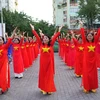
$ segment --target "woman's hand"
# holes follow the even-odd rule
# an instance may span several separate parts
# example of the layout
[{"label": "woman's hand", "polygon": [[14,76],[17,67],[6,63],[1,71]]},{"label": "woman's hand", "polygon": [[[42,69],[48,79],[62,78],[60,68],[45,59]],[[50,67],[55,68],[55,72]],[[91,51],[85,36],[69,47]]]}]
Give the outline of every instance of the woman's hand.
[{"label": "woman's hand", "polygon": [[30,25],[32,29],[33,31],[34,29],[34,27],[31,23]]},{"label": "woman's hand", "polygon": [[63,26],[62,24],[61,26],[60,26],[58,31],[61,32],[61,30]]},{"label": "woman's hand", "polygon": [[83,26],[83,22],[79,20],[80,28],[84,27]]},{"label": "woman's hand", "polygon": [[14,37],[16,34],[17,26],[13,31],[11,37],[11,38],[15,38]]},{"label": "woman's hand", "polygon": [[39,29],[39,33],[42,33],[42,31],[43,30]]},{"label": "woman's hand", "polygon": [[70,33],[72,34],[72,38],[75,38],[74,33],[71,29]]}]

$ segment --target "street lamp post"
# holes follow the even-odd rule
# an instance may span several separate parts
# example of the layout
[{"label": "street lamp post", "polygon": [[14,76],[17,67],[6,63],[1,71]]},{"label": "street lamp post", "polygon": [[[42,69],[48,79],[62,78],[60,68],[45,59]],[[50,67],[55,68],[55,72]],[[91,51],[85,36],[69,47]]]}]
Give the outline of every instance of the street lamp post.
[{"label": "street lamp post", "polygon": [[1,5],[1,23],[2,35],[4,38],[4,32],[3,21],[3,17],[2,4],[2,0],[0,0],[0,5],[1,3],[0,7]]}]

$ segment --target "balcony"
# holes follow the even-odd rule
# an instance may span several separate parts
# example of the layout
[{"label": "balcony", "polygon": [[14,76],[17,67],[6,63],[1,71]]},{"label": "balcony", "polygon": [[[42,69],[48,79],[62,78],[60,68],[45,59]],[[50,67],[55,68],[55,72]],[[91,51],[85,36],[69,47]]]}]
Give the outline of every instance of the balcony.
[{"label": "balcony", "polygon": [[67,6],[67,2],[63,2],[65,3],[62,3],[62,7],[66,7]]},{"label": "balcony", "polygon": [[58,9],[61,9],[63,7],[60,5],[61,4],[57,5]]},{"label": "balcony", "polygon": [[64,3],[61,3],[56,6],[58,6],[58,10],[59,9],[66,7],[67,7],[67,2],[62,2]]},{"label": "balcony", "polygon": [[78,6],[78,0],[71,0],[70,2],[70,6]]}]

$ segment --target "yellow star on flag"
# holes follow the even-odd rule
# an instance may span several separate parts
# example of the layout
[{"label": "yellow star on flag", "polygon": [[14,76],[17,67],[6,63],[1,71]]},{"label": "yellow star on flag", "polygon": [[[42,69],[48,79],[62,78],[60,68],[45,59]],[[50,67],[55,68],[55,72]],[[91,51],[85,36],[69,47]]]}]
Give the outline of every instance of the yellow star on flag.
[{"label": "yellow star on flag", "polygon": [[83,51],[84,49],[85,48],[81,46],[79,47],[78,47],[80,51]]},{"label": "yellow star on flag", "polygon": [[0,56],[2,56],[2,54],[3,50],[0,50]]},{"label": "yellow star on flag", "polygon": [[47,52],[51,49],[49,48],[45,48],[47,47],[43,48],[42,47],[43,52]]},{"label": "yellow star on flag", "polygon": [[18,47],[14,47],[14,50],[18,50]]},{"label": "yellow star on flag", "polygon": [[88,50],[89,48],[88,52],[92,51],[93,52],[94,52],[95,46],[90,45],[89,47],[88,45]]}]

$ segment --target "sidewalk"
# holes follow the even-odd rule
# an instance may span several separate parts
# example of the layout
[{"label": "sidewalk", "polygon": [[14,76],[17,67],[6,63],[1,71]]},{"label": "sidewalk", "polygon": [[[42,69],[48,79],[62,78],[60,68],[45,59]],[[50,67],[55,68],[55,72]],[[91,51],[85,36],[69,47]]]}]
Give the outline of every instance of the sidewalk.
[{"label": "sidewalk", "polygon": [[[11,87],[7,93],[2,95],[0,95],[0,100],[100,100],[100,86],[98,89],[96,93],[91,93],[87,94],[83,93],[81,86],[81,78],[76,78],[74,74],[74,70],[69,70],[67,67],[58,55],[58,53],[55,53],[55,72],[56,70],[55,78],[55,82],[57,90],[57,92],[56,92],[51,95],[45,95],[41,94],[41,93],[38,88],[38,80],[39,64],[39,56],[33,64],[33,66],[26,71],[25,71],[23,79],[15,79],[14,77],[12,65],[10,66],[11,68]],[[99,87],[100,85],[100,71],[97,72],[99,72],[98,77],[99,75]]]}]

